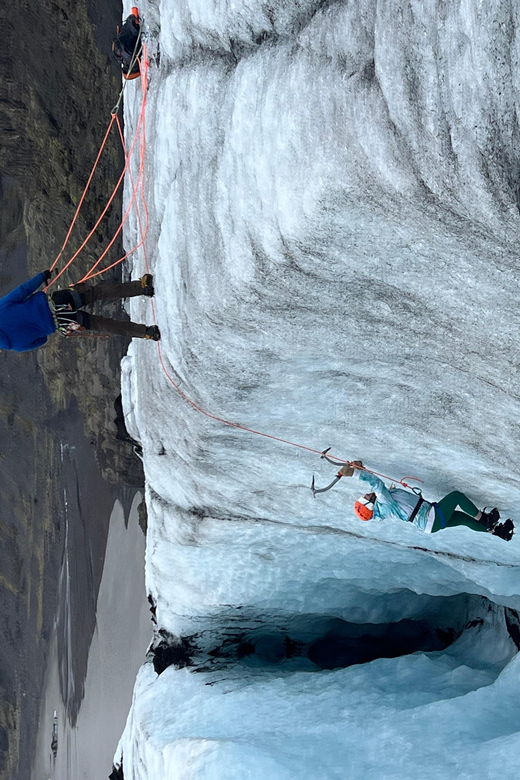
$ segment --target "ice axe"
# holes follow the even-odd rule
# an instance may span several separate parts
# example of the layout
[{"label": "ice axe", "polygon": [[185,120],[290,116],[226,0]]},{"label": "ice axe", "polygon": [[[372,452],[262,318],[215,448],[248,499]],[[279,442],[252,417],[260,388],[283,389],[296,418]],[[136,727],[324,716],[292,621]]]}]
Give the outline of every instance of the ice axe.
[{"label": "ice axe", "polygon": [[[315,488],[315,479],[314,474],[312,478],[311,489],[314,497],[316,497],[316,494],[325,492],[332,488],[343,476],[341,473],[338,473],[332,482],[327,486],[323,488],[319,489]],[[329,447],[321,453],[321,458],[326,460],[330,463],[334,465],[342,467],[346,463],[332,460],[327,454],[331,448]]]}]

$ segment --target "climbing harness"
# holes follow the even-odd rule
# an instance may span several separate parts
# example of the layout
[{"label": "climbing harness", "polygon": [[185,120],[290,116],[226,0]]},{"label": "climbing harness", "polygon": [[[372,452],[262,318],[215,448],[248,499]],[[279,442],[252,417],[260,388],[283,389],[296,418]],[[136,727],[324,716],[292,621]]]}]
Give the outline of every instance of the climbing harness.
[{"label": "climbing harness", "polygon": [[68,336],[79,331],[85,331],[84,325],[79,322],[78,316],[79,312],[69,303],[56,303],[50,295],[48,299],[49,306],[55,322],[57,331],[63,336]]},{"label": "climbing harness", "polygon": [[425,501],[423,497],[420,489],[416,487],[412,487],[411,490],[418,495],[418,499],[416,504],[408,520],[413,523],[414,520],[417,515],[419,510],[421,506]]},{"label": "climbing harness", "polygon": [[440,507],[438,502],[433,502],[433,506],[435,510],[435,516],[439,519],[441,526],[442,529],[445,529],[447,526],[446,520],[444,515]]}]

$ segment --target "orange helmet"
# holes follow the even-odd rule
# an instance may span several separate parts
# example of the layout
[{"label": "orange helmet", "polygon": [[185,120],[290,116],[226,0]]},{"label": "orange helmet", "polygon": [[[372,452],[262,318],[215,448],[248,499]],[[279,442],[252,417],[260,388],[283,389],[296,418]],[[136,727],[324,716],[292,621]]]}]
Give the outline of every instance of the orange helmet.
[{"label": "orange helmet", "polygon": [[358,518],[364,521],[368,521],[373,517],[374,509],[374,503],[365,497],[363,496],[358,499],[355,503],[354,508],[355,513]]},{"label": "orange helmet", "polygon": [[138,8],[134,6],[134,7],[131,8],[131,15],[132,15],[137,19],[139,19],[139,12]]}]

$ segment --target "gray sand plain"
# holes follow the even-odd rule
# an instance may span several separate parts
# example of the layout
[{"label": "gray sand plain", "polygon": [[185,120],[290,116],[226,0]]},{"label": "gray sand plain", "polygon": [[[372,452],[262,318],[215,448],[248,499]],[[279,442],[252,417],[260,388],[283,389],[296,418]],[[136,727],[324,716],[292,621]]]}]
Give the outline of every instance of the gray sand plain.
[{"label": "gray sand plain", "polygon": [[[143,497],[138,493],[134,499],[129,516],[128,527],[125,529],[123,508],[119,501],[115,502],[111,517],[103,573],[97,602],[96,627],[89,653],[84,697],[79,710],[76,727],[70,726],[60,694],[58,659],[56,634],[52,640],[34,765],[30,780],[98,780],[108,777],[111,770],[113,757],[129,711],[136,674],[144,659],[147,647],[152,637],[152,626],[145,591],[144,568],[145,536],[138,524],[137,507]],[[55,759],[50,751],[54,710],[58,716],[58,751]]]}]

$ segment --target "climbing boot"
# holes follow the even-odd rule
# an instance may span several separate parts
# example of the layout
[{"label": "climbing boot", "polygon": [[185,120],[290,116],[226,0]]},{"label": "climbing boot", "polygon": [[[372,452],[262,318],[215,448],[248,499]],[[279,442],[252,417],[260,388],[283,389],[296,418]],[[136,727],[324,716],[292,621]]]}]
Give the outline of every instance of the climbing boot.
[{"label": "climbing boot", "polygon": [[491,532],[492,534],[497,536],[502,539],[509,541],[512,539],[514,531],[514,525],[512,519],[508,519],[503,523],[497,523],[494,527]]},{"label": "climbing boot", "polygon": [[145,338],[149,340],[158,341],[161,339],[160,328],[156,325],[152,326],[147,326],[146,331]]},{"label": "climbing boot", "polygon": [[153,275],[148,273],[140,277],[140,281],[142,288],[142,294],[149,297],[153,297],[155,293],[153,281]]},{"label": "climbing boot", "polygon": [[481,524],[490,532],[498,522],[500,518],[499,512],[497,508],[493,508],[488,512],[482,511],[481,516],[478,521]]}]

